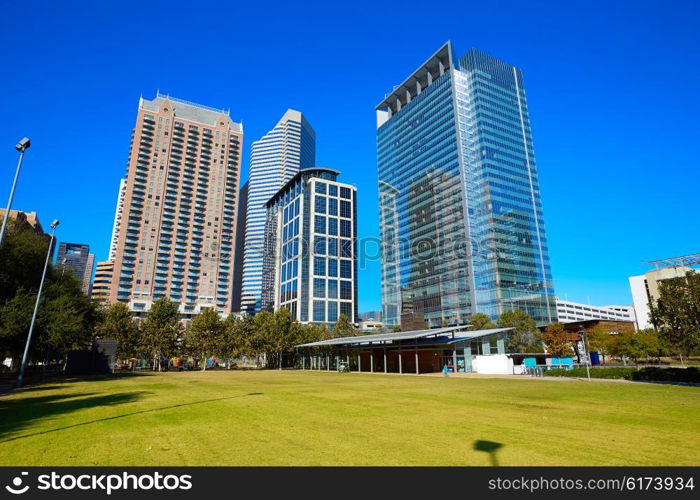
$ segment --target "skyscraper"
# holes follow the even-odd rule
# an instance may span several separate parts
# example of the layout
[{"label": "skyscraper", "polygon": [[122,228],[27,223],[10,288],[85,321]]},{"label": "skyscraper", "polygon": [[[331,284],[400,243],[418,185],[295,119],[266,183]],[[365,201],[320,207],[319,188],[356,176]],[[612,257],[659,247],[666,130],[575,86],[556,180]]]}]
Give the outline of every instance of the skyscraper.
[{"label": "skyscraper", "polygon": [[264,232],[266,217],[266,202],[282,188],[300,169],[313,166],[315,162],[315,132],[301,112],[289,109],[270,132],[257,141],[252,143],[248,189],[247,213],[245,231],[245,245],[241,305],[241,310],[254,315],[261,308]]},{"label": "skyscraper", "polygon": [[556,320],[556,309],[527,104],[520,70],[473,48],[458,60],[454,57],[451,44],[447,42],[377,105],[377,142],[382,250],[382,278],[383,320],[389,326],[407,323],[432,326],[467,323],[473,314],[483,313],[494,319],[505,310],[523,309],[541,324]]},{"label": "skyscraper", "polygon": [[123,210],[125,193],[126,193],[126,179],[121,179],[120,182],[114,219],[111,239],[109,256],[108,260],[114,260],[116,255],[118,243],[119,229],[120,231]]},{"label": "skyscraper", "polygon": [[94,265],[94,254],[90,253],[89,246],[90,245],[64,242],[60,242],[56,260],[56,264],[69,271],[81,282],[83,291],[89,295],[90,291],[92,272]]},{"label": "skyscraper", "polygon": [[166,296],[180,304],[180,312],[187,317],[207,307],[225,314],[231,313],[232,275],[235,222],[243,132],[242,125],[231,120],[229,112],[192,103],[158,93],[154,100],[140,99],[130,152],[110,290],[110,302],[125,301],[133,311],[147,311],[153,301]]},{"label": "skyscraper", "polygon": [[320,167],[301,169],[266,203],[267,213],[262,280],[262,308],[266,310],[289,309],[293,318],[303,323],[335,323],[340,315],[345,315],[351,323],[357,321],[357,252],[356,207],[357,195],[355,186],[337,182],[338,171]]}]

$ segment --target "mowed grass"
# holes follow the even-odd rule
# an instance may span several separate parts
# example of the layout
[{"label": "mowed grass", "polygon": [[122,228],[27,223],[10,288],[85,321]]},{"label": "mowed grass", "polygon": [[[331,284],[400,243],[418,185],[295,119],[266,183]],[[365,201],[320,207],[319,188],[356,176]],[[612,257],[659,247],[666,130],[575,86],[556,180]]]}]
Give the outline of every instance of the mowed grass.
[{"label": "mowed grass", "polygon": [[212,371],[139,375],[52,382],[0,397],[0,465],[45,466],[82,465],[115,466],[138,465],[545,465],[698,465],[700,461],[700,387],[566,380],[435,377],[286,371]]}]

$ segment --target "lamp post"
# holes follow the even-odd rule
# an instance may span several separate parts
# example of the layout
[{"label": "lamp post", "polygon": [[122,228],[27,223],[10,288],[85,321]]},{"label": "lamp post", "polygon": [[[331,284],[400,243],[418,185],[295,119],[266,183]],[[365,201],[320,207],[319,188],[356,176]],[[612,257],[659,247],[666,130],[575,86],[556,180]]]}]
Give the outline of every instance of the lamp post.
[{"label": "lamp post", "polygon": [[2,244],[8,219],[9,219],[11,207],[14,195],[20,172],[21,166],[23,160],[24,152],[30,147],[31,143],[30,138],[24,137],[15,146],[16,150],[20,153],[17,167],[16,168],[15,174],[5,214],[0,231],[0,247]]},{"label": "lamp post", "polygon": [[590,373],[590,354],[588,345],[586,331],[582,326],[579,332],[582,336],[584,349],[585,349],[586,363],[587,377],[590,382],[590,378],[591,380]]},{"label": "lamp post", "polygon": [[55,235],[56,228],[59,224],[59,220],[54,220],[51,225],[52,231],[45,263],[39,288],[35,305],[26,343],[17,384],[17,388],[20,388],[23,384],[26,366],[28,361],[30,347],[36,318],[39,306],[44,283]]}]

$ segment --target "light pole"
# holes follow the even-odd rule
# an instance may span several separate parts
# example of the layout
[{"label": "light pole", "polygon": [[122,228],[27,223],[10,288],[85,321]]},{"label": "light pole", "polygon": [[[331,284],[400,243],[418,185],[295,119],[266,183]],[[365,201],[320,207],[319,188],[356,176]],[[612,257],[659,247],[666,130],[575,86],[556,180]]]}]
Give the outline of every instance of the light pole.
[{"label": "light pole", "polygon": [[590,382],[590,378],[591,380],[590,373],[590,354],[588,345],[586,331],[582,326],[579,332],[582,336],[584,349],[585,349],[586,363],[587,377]]},{"label": "light pole", "polygon": [[0,248],[2,244],[6,227],[10,214],[11,207],[17,182],[19,177],[21,166],[23,160],[24,152],[30,147],[31,143],[30,138],[25,137],[16,144],[15,149],[20,152],[15,174],[5,214],[0,231]]},{"label": "light pole", "polygon": [[36,318],[40,302],[42,291],[54,241],[56,228],[59,224],[59,220],[54,220],[51,225],[52,231],[45,263],[34,309],[32,318],[26,343],[17,384],[17,388],[19,388],[23,385],[25,371],[28,360],[30,347]]}]

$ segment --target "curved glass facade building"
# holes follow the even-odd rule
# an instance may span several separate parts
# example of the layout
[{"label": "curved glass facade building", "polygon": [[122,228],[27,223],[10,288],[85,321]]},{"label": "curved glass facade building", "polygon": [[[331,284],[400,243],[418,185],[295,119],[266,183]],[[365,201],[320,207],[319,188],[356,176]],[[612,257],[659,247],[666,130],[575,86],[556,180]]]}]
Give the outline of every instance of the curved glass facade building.
[{"label": "curved glass facade building", "polygon": [[382,251],[382,292],[384,321],[388,326],[399,325],[404,329],[468,323],[473,314],[484,313],[494,319],[505,310],[523,309],[541,325],[556,320],[556,308],[526,99],[520,70],[474,49],[456,61],[448,41],[377,106],[377,143]]}]

